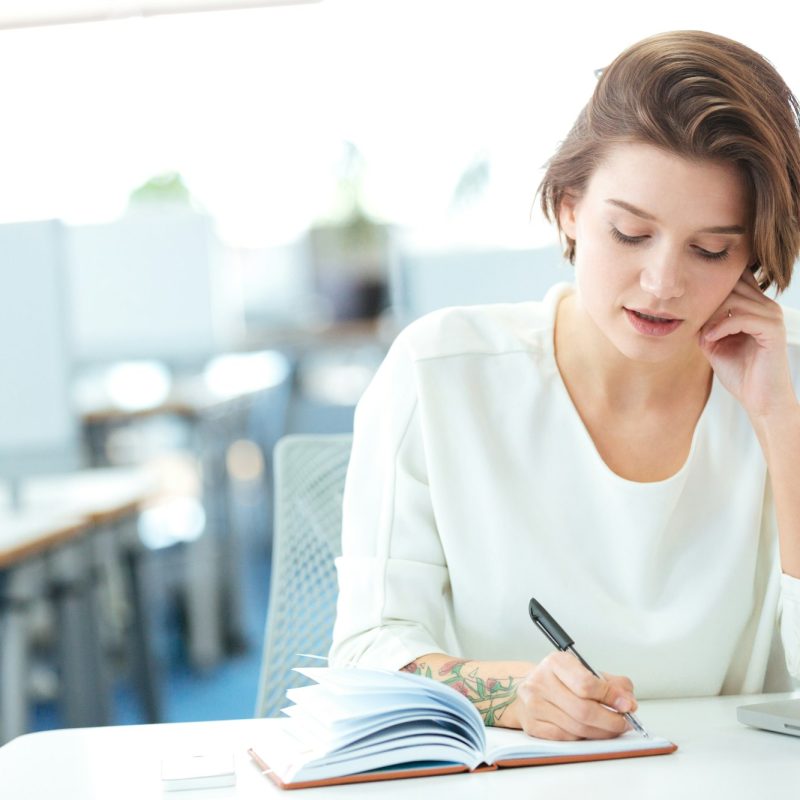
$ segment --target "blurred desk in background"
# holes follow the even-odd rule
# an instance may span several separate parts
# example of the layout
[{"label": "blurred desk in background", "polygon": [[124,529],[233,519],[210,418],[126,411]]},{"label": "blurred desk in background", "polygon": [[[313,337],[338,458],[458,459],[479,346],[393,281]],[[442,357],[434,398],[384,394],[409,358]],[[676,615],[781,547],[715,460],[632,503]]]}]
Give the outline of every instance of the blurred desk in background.
[{"label": "blurred desk in background", "polygon": [[110,657],[115,649],[124,655],[141,700],[146,720],[157,721],[161,718],[159,679],[147,600],[151,592],[136,527],[139,512],[157,491],[156,477],[142,470],[86,470],[81,472],[28,479],[19,489],[20,507],[12,507],[10,487],[0,485],[0,596],[2,600],[2,659],[0,671],[0,738],[8,738],[28,730],[29,682],[33,613],[39,603],[53,608],[52,634],[59,700],[66,726],[102,725],[110,722],[112,670]]},{"label": "blurred desk in background", "polygon": [[287,354],[293,365],[292,395],[284,433],[347,433],[352,431],[354,407],[379,366],[397,332],[394,321],[390,315],[385,314],[375,319],[353,320],[292,327],[251,330],[248,341],[251,346],[275,347]]},{"label": "blurred desk in background", "polygon": [[386,326],[394,324],[390,318],[379,318],[339,321],[333,322],[322,320],[315,324],[293,325],[271,325],[260,328],[253,326],[246,334],[244,342],[245,349],[270,348],[295,356],[321,347],[358,345],[374,342],[385,342],[387,338],[392,339],[395,331],[388,330]]},{"label": "blurred desk in background", "polygon": [[24,561],[34,558],[63,543],[69,541],[89,527],[87,521],[79,516],[70,516],[49,511],[16,512],[3,507],[0,511],[0,574]]},{"label": "blurred desk in background", "polygon": [[[247,648],[241,585],[246,534],[265,537],[270,527],[266,510],[259,519],[257,512],[245,527],[237,503],[239,483],[249,483],[257,506],[263,508],[270,490],[269,466],[272,447],[284,430],[291,391],[291,362],[277,350],[223,355],[213,359],[201,371],[169,377],[160,395],[144,396],[139,404],[126,402],[124,393],[111,391],[101,372],[79,380],[77,397],[93,464],[109,464],[160,462],[166,467],[165,484],[174,483],[172,497],[163,498],[177,513],[166,512],[159,518],[171,520],[158,531],[159,514],[154,508],[141,529],[146,544],[157,549],[177,544],[185,549],[183,589],[187,614],[189,659],[196,668],[209,669],[227,655]],[[135,368],[129,379],[134,390],[141,390]],[[178,453],[184,456],[179,468]],[[181,508],[186,520],[180,521]]]}]

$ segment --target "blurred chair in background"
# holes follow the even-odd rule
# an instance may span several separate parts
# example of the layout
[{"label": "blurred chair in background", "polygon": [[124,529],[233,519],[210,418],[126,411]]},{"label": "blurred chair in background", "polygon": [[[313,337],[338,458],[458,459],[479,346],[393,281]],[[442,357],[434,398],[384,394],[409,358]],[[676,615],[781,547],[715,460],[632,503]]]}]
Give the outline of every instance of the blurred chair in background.
[{"label": "blurred chair in background", "polygon": [[338,590],[334,559],[341,554],[341,521],[343,492],[352,439],[349,435],[307,436],[295,435],[282,438],[275,449],[275,516],[273,538],[272,577],[256,716],[277,716],[285,701],[286,689],[304,684],[307,680],[290,670],[302,664],[304,654],[326,657],[331,643]]}]

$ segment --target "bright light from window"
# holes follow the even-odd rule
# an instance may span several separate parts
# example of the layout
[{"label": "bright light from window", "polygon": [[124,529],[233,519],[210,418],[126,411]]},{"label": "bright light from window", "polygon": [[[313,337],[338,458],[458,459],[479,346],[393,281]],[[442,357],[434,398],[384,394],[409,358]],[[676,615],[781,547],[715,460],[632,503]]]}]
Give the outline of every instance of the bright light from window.
[{"label": "bright light from window", "polygon": [[142,511],[139,518],[138,528],[141,541],[149,549],[159,549],[183,542],[190,542],[200,538],[205,528],[206,517],[204,509],[196,497],[175,497],[165,500],[158,505]]},{"label": "bright light from window", "polygon": [[[646,8],[631,0],[569,8],[508,0],[381,0],[331,0],[316,4],[0,32],[0,72],[15,79],[2,81],[3,145],[0,149],[0,222],[55,216],[79,223],[113,218],[124,210],[129,192],[154,174],[179,170],[199,202],[217,218],[221,235],[231,244],[258,247],[292,240],[335,207],[336,173],[344,141],[353,141],[365,158],[364,205],[376,217],[409,226],[480,228],[511,245],[515,236],[539,245],[555,240],[555,233],[530,209],[543,165],[593,90],[594,72],[630,43],[660,30],[700,27],[740,39],[769,57],[797,92],[800,76],[793,26],[774,26],[786,4],[765,0],[756,9],[719,2],[700,4],[686,0]],[[453,189],[479,153],[489,159],[488,181],[470,209],[452,212]]]},{"label": "bright light from window", "polygon": [[120,409],[131,411],[141,410],[155,407],[167,400],[171,387],[171,375],[168,369],[163,363],[156,361],[133,361],[118,363],[108,368],[104,381],[109,398]]},{"label": "bright light from window", "polygon": [[211,360],[204,370],[204,380],[209,389],[218,397],[233,397],[241,394],[265,390],[280,385],[288,376],[290,367],[287,357],[278,351],[263,351],[255,353],[230,354],[217,357]]}]

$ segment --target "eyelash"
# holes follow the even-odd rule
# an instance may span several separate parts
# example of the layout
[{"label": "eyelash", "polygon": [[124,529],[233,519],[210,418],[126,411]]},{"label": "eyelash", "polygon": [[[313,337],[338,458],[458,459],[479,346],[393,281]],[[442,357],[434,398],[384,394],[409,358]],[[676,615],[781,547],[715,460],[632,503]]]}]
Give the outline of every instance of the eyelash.
[{"label": "eyelash", "polygon": [[[641,242],[644,237],[630,237],[626,236],[612,226],[610,229],[612,236],[618,241],[623,244],[635,246]],[[699,257],[709,261],[720,261],[728,257],[729,251],[725,250],[715,253],[710,252],[702,249],[698,249]]]}]

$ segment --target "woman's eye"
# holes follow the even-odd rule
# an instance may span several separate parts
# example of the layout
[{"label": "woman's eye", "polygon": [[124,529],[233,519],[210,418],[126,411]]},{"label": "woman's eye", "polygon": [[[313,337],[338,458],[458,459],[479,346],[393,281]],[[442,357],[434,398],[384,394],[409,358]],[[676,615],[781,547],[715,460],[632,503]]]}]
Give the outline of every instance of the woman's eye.
[{"label": "woman's eye", "polygon": [[725,250],[717,252],[712,252],[701,249],[703,248],[698,248],[698,252],[701,257],[707,260],[715,261],[724,259],[728,257],[729,251]]},{"label": "woman's eye", "polygon": [[[619,231],[615,227],[611,226],[610,231],[613,237],[622,244],[631,245],[637,245],[648,238],[647,236],[641,236],[633,237],[627,236]],[[696,248],[696,251],[702,259],[710,261],[716,261],[724,259],[728,257],[730,251],[726,250],[715,252],[708,251],[701,248]]]},{"label": "woman's eye", "polygon": [[613,237],[618,241],[624,244],[628,244],[633,245],[637,244],[646,238],[645,236],[634,237],[630,237],[623,234],[613,226],[610,229]]}]

